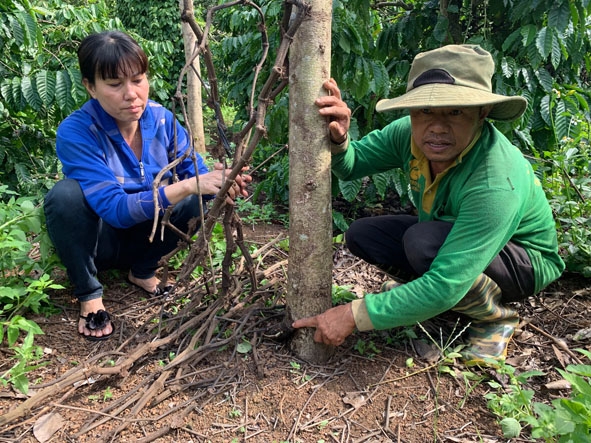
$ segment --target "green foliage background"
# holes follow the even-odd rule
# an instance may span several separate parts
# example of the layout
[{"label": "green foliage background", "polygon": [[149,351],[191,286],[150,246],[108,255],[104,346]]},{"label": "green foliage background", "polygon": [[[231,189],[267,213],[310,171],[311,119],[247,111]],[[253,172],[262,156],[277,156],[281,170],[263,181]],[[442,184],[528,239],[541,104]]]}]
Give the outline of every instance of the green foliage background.
[{"label": "green foliage background", "polygon": [[[589,217],[588,194],[591,46],[590,0],[489,0],[483,3],[464,0],[409,0],[405,6],[376,7],[370,0],[334,0],[333,5],[332,72],[353,112],[351,137],[359,137],[399,116],[395,113],[375,114],[375,103],[382,98],[403,93],[410,63],[417,53],[449,43],[478,43],[492,53],[497,65],[494,81],[496,93],[524,95],[530,101],[525,115],[519,121],[497,125],[532,159],[556,215],[561,247],[570,269],[591,275],[591,252],[585,242],[588,233],[585,224]],[[184,58],[178,2],[118,0],[75,0],[64,3],[58,0],[0,0],[0,182],[22,195],[41,197],[59,176],[60,168],[54,153],[55,131],[58,123],[87,99],[76,64],[75,49],[86,34],[104,29],[122,29],[137,37],[151,59],[152,97],[169,105]],[[262,52],[259,15],[249,3],[221,10],[214,18],[210,50],[214,56],[224,109],[232,111],[231,131],[240,129],[247,118],[246,110],[252,87],[253,69]],[[374,204],[393,190],[408,199],[406,178],[394,170],[388,174],[355,183],[339,183],[335,180],[334,193],[344,197],[353,206]],[[288,90],[277,98],[267,115],[267,137],[252,158],[255,166],[266,161],[288,141]],[[285,150],[261,169],[256,196],[288,203],[288,164]],[[271,52],[256,87],[261,87],[270,69],[281,37],[280,25],[284,4],[275,0],[256,0],[264,14]],[[223,2],[208,1],[195,4],[198,21],[203,23],[205,8]],[[346,229],[349,217],[338,213],[335,219],[337,229]]]}]

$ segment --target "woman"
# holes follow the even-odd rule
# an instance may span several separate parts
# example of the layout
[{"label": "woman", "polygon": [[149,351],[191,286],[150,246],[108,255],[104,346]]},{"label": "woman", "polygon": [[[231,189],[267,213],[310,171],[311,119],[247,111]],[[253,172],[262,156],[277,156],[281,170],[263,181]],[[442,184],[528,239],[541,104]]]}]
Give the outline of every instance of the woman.
[{"label": "woman", "polygon": [[[58,127],[56,145],[57,155],[63,166],[64,180],[59,181],[47,194],[44,206],[48,231],[58,255],[64,264],[80,305],[79,334],[90,340],[104,340],[112,335],[114,327],[102,301],[103,289],[97,278],[97,269],[129,268],[128,281],[152,295],[160,295],[160,280],[154,275],[161,257],[174,249],[180,238],[167,229],[162,240],[159,235],[150,243],[149,238],[153,224],[155,206],[152,185],[157,174],[174,159],[183,156],[190,147],[190,141],[186,132],[170,112],[149,98],[148,57],[133,38],[119,31],[106,31],[85,37],[78,50],[78,59],[84,86],[92,98],[64,120]],[[198,153],[196,164],[189,155],[175,169],[179,180],[174,183],[171,171],[163,175],[157,194],[160,216],[169,206],[174,205],[171,222],[181,230],[187,231],[189,220],[200,215],[199,189],[205,200],[220,191],[225,176],[230,172],[217,163],[210,172]],[[239,177],[229,193],[231,199],[247,194],[244,186],[252,179],[247,174]]]}]

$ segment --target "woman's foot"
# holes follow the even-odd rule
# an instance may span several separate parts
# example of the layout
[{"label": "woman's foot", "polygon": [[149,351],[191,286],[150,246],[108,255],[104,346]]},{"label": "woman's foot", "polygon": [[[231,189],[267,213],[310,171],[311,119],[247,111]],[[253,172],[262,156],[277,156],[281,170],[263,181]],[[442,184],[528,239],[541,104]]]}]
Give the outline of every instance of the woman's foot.
[{"label": "woman's foot", "polygon": [[130,270],[127,277],[127,281],[143,290],[152,296],[158,296],[163,295],[167,293],[172,289],[172,285],[168,285],[162,289],[160,286],[161,282],[156,276],[146,279],[140,279],[134,276]]},{"label": "woman's foot", "polygon": [[95,314],[102,310],[105,311],[105,310],[102,298],[98,298],[84,302],[80,302],[80,316],[78,324],[78,332],[86,338],[90,340],[99,340],[104,339],[111,335],[114,330],[112,322],[109,318],[104,321],[104,326],[92,329],[89,328],[89,314]]}]

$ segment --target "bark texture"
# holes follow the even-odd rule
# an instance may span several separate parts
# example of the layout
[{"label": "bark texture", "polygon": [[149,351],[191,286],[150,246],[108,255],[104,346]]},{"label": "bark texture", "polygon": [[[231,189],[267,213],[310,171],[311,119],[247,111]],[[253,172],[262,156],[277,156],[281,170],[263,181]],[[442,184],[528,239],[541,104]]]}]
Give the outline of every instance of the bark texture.
[{"label": "bark texture", "polygon": [[[202,104],[201,83],[197,75],[200,74],[200,70],[199,57],[195,57],[192,64],[193,68],[187,71],[187,101],[188,126],[190,130],[195,151],[201,153],[206,153],[205,143]],[[191,60],[196,49],[196,37],[189,24],[182,21],[182,30],[185,52],[185,58],[186,62]],[[184,11],[192,16],[194,15],[193,5],[192,1],[179,0],[179,4],[181,15]],[[185,6],[189,7],[185,10]]]},{"label": "bark texture", "polygon": [[[332,225],[330,151],[327,123],[319,114],[314,102],[317,97],[326,93],[322,85],[330,76],[332,0],[311,0],[311,16],[306,18],[299,29],[291,46],[289,62],[290,125],[289,134],[290,170],[289,188],[290,192],[290,222],[289,235],[290,241],[287,300],[292,319],[317,315],[331,307],[332,265]],[[313,342],[314,329],[302,329],[297,331],[291,343],[292,350],[303,360],[318,363],[326,361],[333,354],[333,348]]]}]

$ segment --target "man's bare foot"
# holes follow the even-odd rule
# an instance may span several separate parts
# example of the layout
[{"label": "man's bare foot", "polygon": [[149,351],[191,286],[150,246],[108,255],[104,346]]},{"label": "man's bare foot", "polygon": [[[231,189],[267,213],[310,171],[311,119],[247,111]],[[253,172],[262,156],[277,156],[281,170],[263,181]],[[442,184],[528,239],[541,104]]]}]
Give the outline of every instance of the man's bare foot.
[{"label": "man's bare foot", "polygon": [[[92,330],[87,327],[87,322],[85,318],[79,318],[78,328],[78,332],[83,335],[89,337],[95,337],[98,339],[110,335],[113,331],[113,326],[111,321],[107,322],[105,326],[101,329],[96,329]],[[102,298],[95,299],[84,302],[80,302],[80,317],[86,317],[92,313],[96,313],[100,310],[105,310]]]}]

